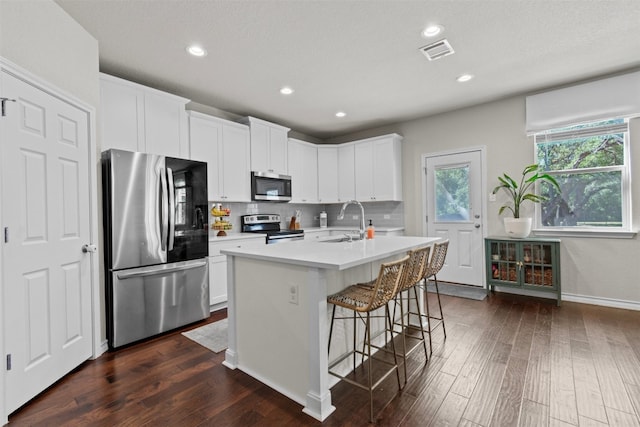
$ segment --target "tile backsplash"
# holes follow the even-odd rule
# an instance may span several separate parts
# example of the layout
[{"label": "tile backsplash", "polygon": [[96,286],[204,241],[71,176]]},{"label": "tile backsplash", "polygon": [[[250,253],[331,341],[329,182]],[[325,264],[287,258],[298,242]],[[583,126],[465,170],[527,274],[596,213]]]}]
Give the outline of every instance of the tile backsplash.
[{"label": "tile backsplash", "polygon": [[[301,229],[319,227],[319,216],[321,211],[327,211],[328,226],[359,226],[360,209],[356,206],[348,206],[343,220],[336,220],[342,204],[304,204],[256,202],[252,203],[222,203],[223,208],[229,208],[231,212],[228,221],[232,223],[232,233],[240,232],[240,217],[249,214],[279,214],[281,218],[281,229],[288,229],[291,216],[295,215],[295,210],[300,210],[302,214],[301,219]],[[367,225],[369,219],[373,220],[373,225],[379,227],[394,227],[403,226],[404,222],[403,202],[367,202],[363,204],[365,215],[365,221]],[[210,213],[211,209],[217,202],[209,202],[209,225],[213,224],[213,218]],[[218,231],[210,229],[210,234],[215,235]],[[353,219],[353,215],[357,215],[358,219]]]}]

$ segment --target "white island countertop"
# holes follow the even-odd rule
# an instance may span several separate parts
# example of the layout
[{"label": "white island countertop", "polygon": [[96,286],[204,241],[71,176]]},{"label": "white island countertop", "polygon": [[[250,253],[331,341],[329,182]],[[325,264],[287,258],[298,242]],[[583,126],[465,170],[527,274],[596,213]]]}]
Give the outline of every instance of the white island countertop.
[{"label": "white island countertop", "polygon": [[391,257],[425,245],[429,245],[438,240],[437,238],[410,236],[382,236],[369,240],[359,240],[351,242],[329,242],[337,236],[333,236],[317,241],[299,241],[255,247],[222,249],[221,253],[233,256],[289,264],[314,268],[343,270],[363,264]]}]

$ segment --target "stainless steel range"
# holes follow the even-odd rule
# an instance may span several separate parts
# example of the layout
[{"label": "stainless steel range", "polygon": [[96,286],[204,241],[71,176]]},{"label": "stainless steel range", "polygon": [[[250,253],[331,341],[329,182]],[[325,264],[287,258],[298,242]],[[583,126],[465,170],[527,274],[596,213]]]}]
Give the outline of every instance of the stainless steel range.
[{"label": "stainless steel range", "polygon": [[274,214],[256,214],[241,216],[241,232],[260,233],[267,234],[266,243],[270,244],[288,242],[304,239],[304,230],[281,230],[280,225],[281,218],[280,215]]}]

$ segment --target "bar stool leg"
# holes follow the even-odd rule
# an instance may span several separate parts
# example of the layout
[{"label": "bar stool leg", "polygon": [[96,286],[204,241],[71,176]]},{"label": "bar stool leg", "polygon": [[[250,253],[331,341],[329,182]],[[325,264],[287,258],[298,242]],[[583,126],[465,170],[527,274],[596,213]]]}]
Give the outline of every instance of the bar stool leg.
[{"label": "bar stool leg", "polygon": [[440,314],[440,318],[439,320],[441,321],[444,335],[445,340],[447,336],[446,334],[446,330],[444,318],[443,314],[442,309],[439,291],[438,286],[438,282],[436,277],[434,274],[434,280],[436,291],[438,302]]},{"label": "bar stool leg", "polygon": [[336,307],[334,304],[332,311],[332,315],[331,319],[329,335],[328,344],[328,355],[330,355],[330,348],[331,344],[332,334],[334,323],[336,308]]},{"label": "bar stool leg", "polygon": [[432,353],[432,338],[431,334],[432,330],[431,323],[431,319],[429,305],[429,300],[427,287],[428,285],[428,281],[426,278],[424,281],[424,299],[426,311],[426,316],[428,324],[429,346],[430,350],[429,351],[430,356]]}]

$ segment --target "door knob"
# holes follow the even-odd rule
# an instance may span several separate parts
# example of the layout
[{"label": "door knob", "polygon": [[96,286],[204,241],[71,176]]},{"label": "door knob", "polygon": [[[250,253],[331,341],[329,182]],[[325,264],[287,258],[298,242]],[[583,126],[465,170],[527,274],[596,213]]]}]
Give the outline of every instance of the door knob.
[{"label": "door knob", "polygon": [[476,228],[480,228],[481,225],[476,223],[475,225],[474,223],[474,227]]},{"label": "door knob", "polygon": [[82,246],[82,252],[85,253],[93,253],[97,252],[97,248],[96,245],[88,244],[86,244]]}]

